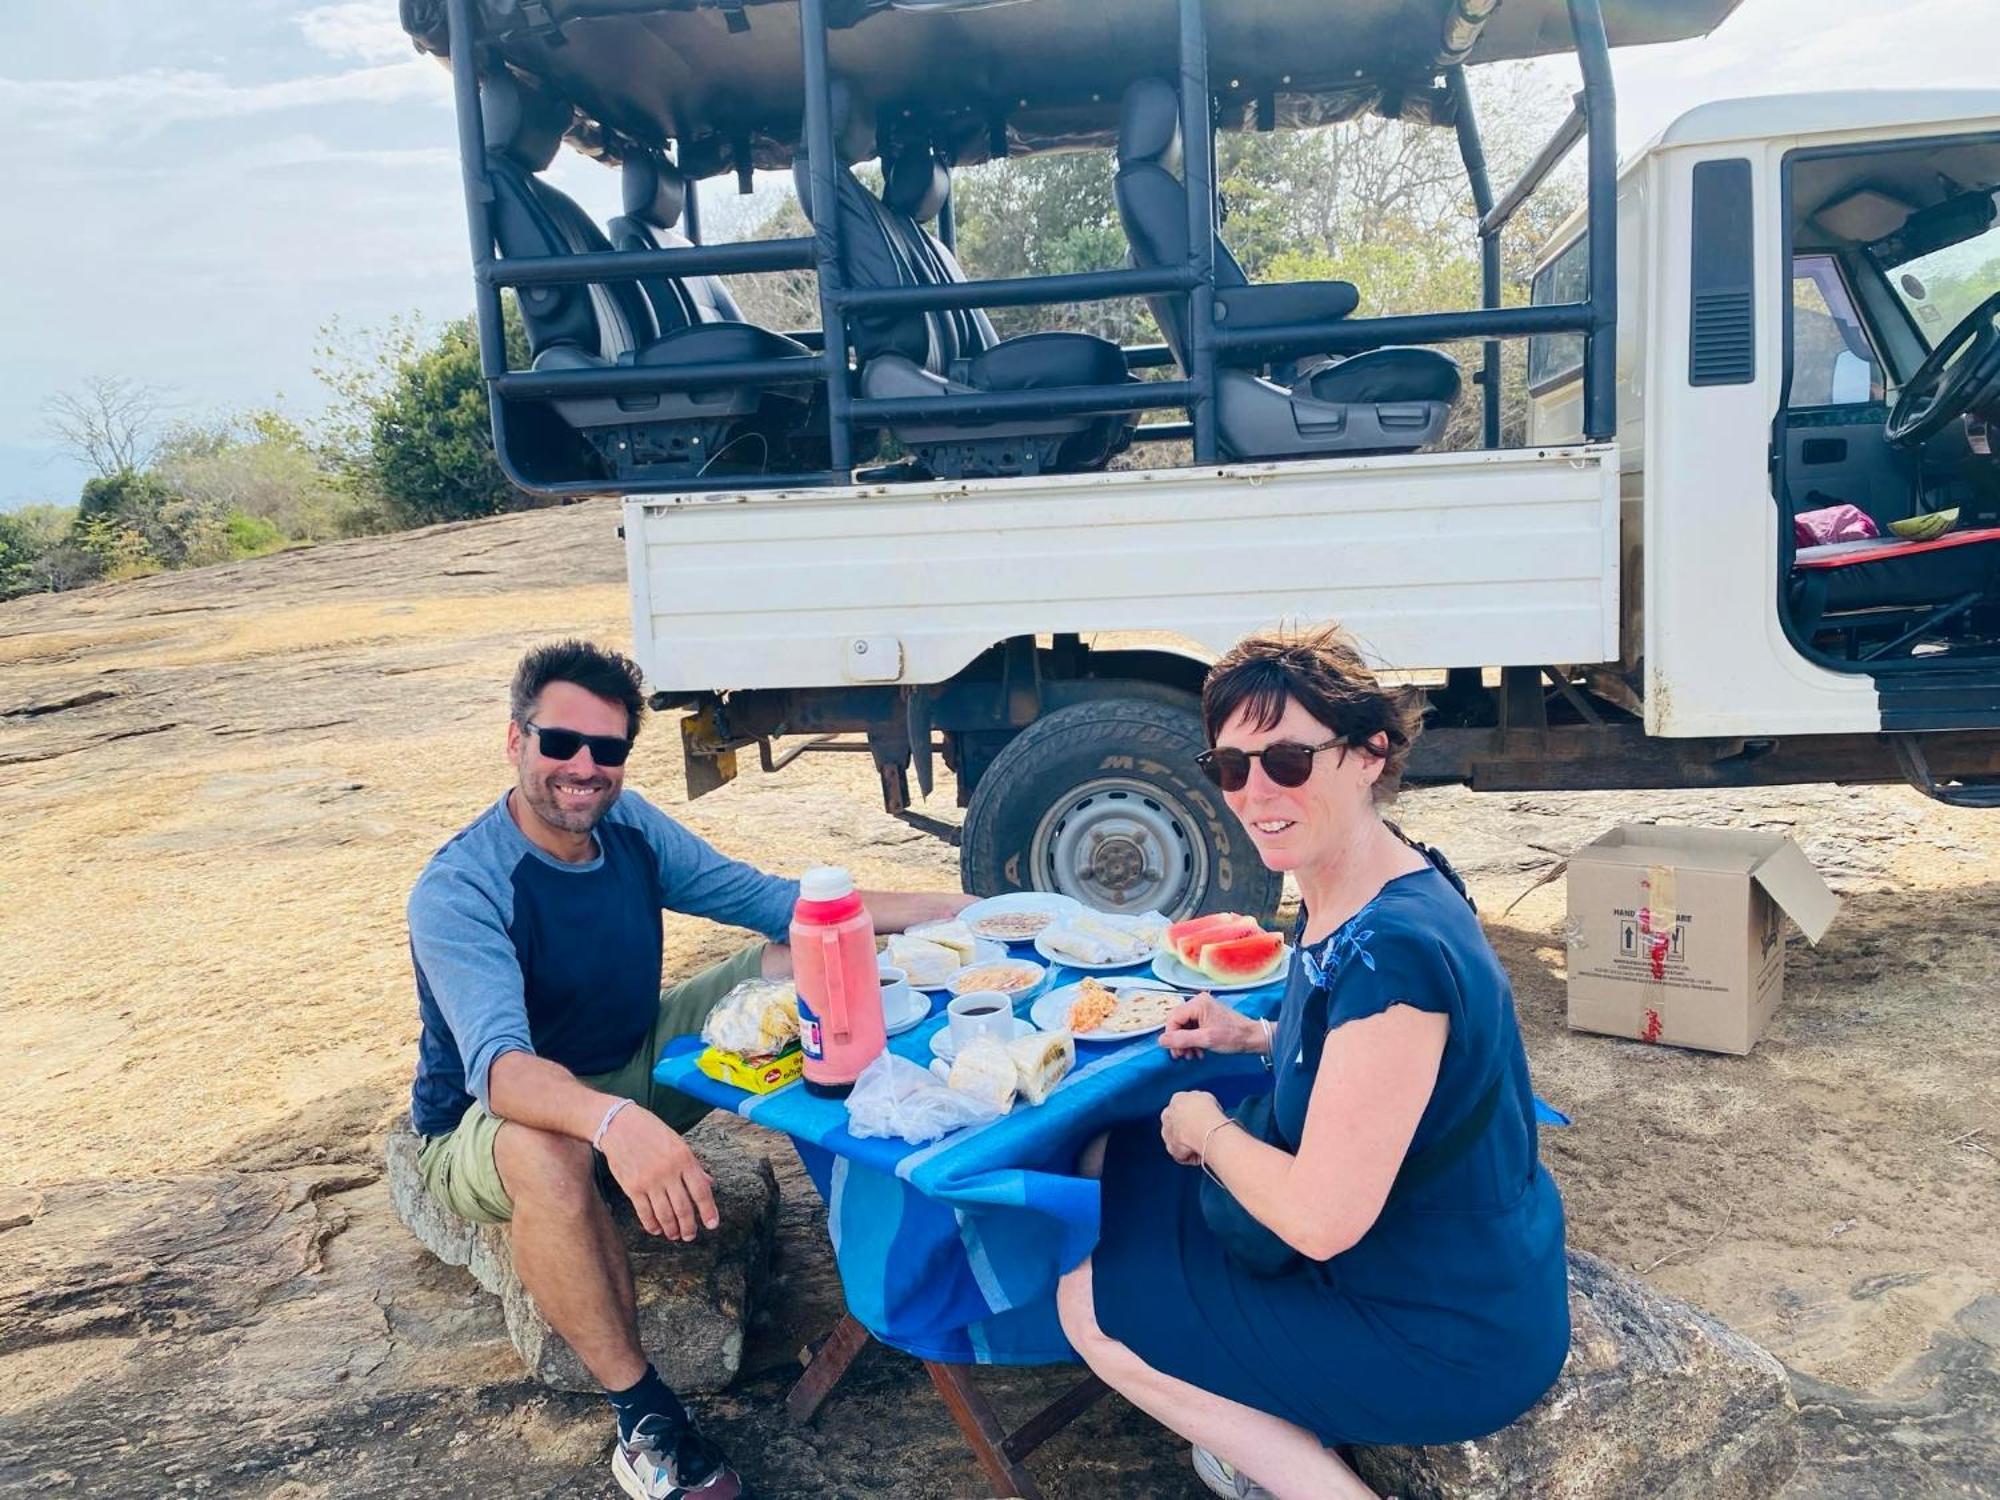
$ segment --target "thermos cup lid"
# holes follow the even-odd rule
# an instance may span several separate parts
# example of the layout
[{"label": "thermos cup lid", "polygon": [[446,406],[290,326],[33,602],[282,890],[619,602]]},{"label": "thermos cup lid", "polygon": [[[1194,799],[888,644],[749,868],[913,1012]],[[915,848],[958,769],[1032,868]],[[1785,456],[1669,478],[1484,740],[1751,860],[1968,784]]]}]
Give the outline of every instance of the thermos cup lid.
[{"label": "thermos cup lid", "polygon": [[820,865],[809,868],[801,875],[800,892],[802,899],[815,902],[826,902],[840,899],[852,893],[854,888],[850,873],[842,867]]}]

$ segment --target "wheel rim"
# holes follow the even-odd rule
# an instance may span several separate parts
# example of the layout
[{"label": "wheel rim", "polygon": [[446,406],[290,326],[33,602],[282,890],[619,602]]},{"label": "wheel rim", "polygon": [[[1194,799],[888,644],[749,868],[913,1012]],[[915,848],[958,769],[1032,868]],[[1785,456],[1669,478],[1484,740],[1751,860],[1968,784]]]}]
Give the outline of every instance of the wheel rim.
[{"label": "wheel rim", "polygon": [[1133,913],[1156,908],[1169,917],[1183,916],[1207,882],[1209,856],[1196,819],[1176,798],[1154,785],[1133,780],[1110,778],[1090,781],[1061,798],[1041,819],[1031,843],[1030,858],[1038,886],[1070,895],[1099,910]]}]

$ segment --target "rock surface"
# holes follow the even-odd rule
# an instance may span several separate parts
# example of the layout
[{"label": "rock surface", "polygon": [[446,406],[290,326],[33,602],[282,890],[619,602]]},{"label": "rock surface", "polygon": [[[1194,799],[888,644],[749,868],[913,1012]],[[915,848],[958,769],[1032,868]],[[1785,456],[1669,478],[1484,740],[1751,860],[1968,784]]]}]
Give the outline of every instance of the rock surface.
[{"label": "rock surface", "polygon": [[[777,1187],[768,1159],[727,1153],[708,1159],[722,1228],[686,1245],[647,1234],[620,1193],[610,1193],[614,1217],[631,1256],[642,1344],[668,1386],[680,1392],[715,1392],[732,1383],[741,1368],[750,1301],[768,1266],[776,1218]],[[450,1213],[425,1190],[418,1168],[419,1139],[404,1120],[392,1127],[386,1149],[388,1190],[398,1215],[425,1247],[449,1265],[465,1267],[501,1303],[510,1337],[535,1379],[558,1390],[596,1392],[600,1387],[569,1345],[547,1325],[513,1269],[509,1237],[502,1227],[474,1225]]]},{"label": "rock surface", "polygon": [[1665,1296],[1595,1255],[1570,1252],[1572,1339],[1570,1358],[1556,1386],[1519,1421],[1486,1439],[1446,1446],[1361,1450],[1360,1471],[1376,1489],[1412,1500],[1540,1500],[1613,1500],[1634,1495],[1656,1500],[1758,1500],[1779,1494],[1799,1464],[1799,1412],[1782,1365],[1756,1344],[1684,1302]]},{"label": "rock surface", "polygon": [[[602,1397],[551,1390],[525,1374],[496,1298],[421,1247],[397,1218],[380,1178],[386,1128],[407,1099],[414,1027],[403,903],[415,871],[511,777],[498,751],[508,676],[529,641],[579,634],[624,644],[631,622],[616,500],[592,502],[0,603],[0,789],[13,882],[0,902],[0,1030],[11,1066],[0,1114],[0,1495],[399,1500],[412,1496],[602,1500],[611,1429]],[[1989,814],[1930,805],[1903,788],[1816,786],[1718,792],[1411,792],[1401,820],[1466,872],[1511,979],[1538,1089],[1578,1120],[1540,1139],[1565,1198],[1571,1240],[1739,1328],[1785,1362],[1799,1404],[1804,1456],[1779,1500],[1919,1500],[2000,1494],[2000,1033],[2000,846]],[[1848,904],[1818,949],[1792,935],[1785,1001],[1754,1055],[1729,1059],[1566,1031],[1562,883],[1527,889],[1578,844],[1634,818],[1792,832]],[[694,1132],[701,1154],[770,1153],[781,1185],[778,1244],[736,1383],[690,1403],[761,1495],[953,1500],[990,1495],[918,1363],[871,1348],[811,1426],[785,1416],[799,1346],[826,1333],[843,1306],[818,1195],[785,1145],[737,1118],[713,1116]],[[834,852],[874,889],[943,889],[958,883],[957,849],[884,814],[867,756],[818,754],[688,803],[675,724],[664,715],[635,748],[627,783],[730,854],[779,870]],[[1126,1403],[1105,1400],[1031,1459],[1049,1499],[1206,1500],[1182,1442]],[[1073,1370],[983,1371],[979,1387],[1015,1422],[1068,1387]],[[663,956],[676,975],[728,956],[741,935],[670,913]],[[958,820],[946,777],[925,809],[925,828]]]}]

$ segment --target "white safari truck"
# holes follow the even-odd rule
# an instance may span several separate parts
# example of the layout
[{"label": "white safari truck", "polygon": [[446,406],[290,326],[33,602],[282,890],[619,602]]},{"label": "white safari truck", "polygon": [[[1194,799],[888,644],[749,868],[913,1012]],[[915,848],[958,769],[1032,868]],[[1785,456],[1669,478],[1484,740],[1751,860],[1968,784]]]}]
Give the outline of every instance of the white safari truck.
[{"label": "white safari truck", "polygon": [[[1206,656],[1273,622],[1336,619],[1428,696],[1410,779],[1496,789],[1687,787],[1907,778],[1933,796],[1983,806],[2000,799],[2000,483],[1984,424],[2000,403],[2000,94],[1836,94],[1704,105],[1619,169],[1612,151],[1612,45],[1702,33],[1734,0],[1356,0],[1337,28],[1308,0],[660,0],[405,0],[418,43],[453,60],[495,445],[519,483],[554,494],[622,493],[636,651],[657,706],[680,708],[690,794],[723,787],[751,750],[768,773],[804,751],[866,750],[895,814],[954,778],[970,890],[1060,889],[1105,909],[1268,909],[1279,891],[1194,763]],[[1212,130],[1308,125],[1372,108],[1456,131],[1480,217],[1482,309],[1368,318],[1366,286],[1245,284],[1215,213]],[[1007,281],[968,281],[952,254],[951,171],[997,155],[1057,148],[1115,150],[1126,268]],[[1586,85],[1539,159],[1504,193],[1489,184],[1464,69],[1486,61],[1575,49]],[[1509,216],[1580,140],[1588,140],[1588,206],[1554,238],[1526,306],[1501,307],[1498,237]],[[700,178],[791,165],[812,230],[794,240],[701,244]],[[1062,332],[999,340],[980,308],[1146,297],[1165,343],[1131,348]],[[743,322],[723,277],[787,269],[815,273],[823,326],[780,333]],[[626,215],[601,229],[537,175],[565,136],[623,173]],[[1527,444],[1501,448],[1499,341],[1529,339]],[[1484,448],[1432,451],[1467,385],[1484,405]],[[519,297],[531,363],[507,369],[500,289]],[[1473,372],[1428,346],[1480,340]]]}]

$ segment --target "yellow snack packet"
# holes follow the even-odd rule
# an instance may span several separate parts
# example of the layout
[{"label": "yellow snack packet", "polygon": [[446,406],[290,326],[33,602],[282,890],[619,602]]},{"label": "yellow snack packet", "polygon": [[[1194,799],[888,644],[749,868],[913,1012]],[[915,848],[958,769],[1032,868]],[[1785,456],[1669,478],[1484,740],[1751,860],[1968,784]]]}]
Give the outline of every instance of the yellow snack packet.
[{"label": "yellow snack packet", "polygon": [[710,1046],[697,1057],[697,1067],[707,1076],[753,1093],[769,1093],[802,1076],[803,1053],[795,1046],[774,1057],[748,1058]]}]

